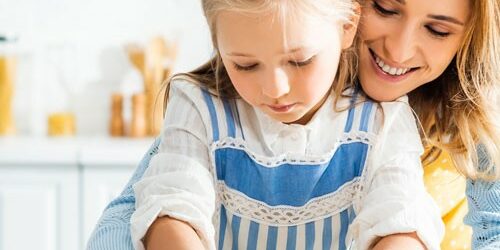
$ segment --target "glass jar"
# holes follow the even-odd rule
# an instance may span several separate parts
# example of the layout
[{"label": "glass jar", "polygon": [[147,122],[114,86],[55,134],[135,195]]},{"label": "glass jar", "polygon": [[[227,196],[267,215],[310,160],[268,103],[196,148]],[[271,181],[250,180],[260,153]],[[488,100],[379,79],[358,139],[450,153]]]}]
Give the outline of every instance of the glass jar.
[{"label": "glass jar", "polygon": [[0,35],[0,136],[11,135],[16,132],[13,115],[13,104],[14,86],[16,71],[16,58],[14,48],[16,39]]}]

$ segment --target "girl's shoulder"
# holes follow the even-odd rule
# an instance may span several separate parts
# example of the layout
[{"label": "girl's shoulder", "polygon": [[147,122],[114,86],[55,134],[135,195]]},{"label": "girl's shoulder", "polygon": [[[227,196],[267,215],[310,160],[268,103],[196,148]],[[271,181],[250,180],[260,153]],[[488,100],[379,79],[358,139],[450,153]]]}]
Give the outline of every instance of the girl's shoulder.
[{"label": "girl's shoulder", "polygon": [[[410,106],[406,95],[400,97],[392,101],[383,102],[374,100],[368,96],[360,89],[349,88],[344,90],[335,103],[336,109],[342,112],[357,113],[362,113],[369,116],[364,118],[373,120],[375,131],[384,126],[388,126],[396,120],[398,123],[402,123],[412,125],[416,123],[412,108]],[[371,115],[367,114],[369,113],[374,113]]]},{"label": "girl's shoulder", "polygon": [[175,104],[180,109],[172,113],[177,113],[181,116],[186,116],[191,117],[195,116],[199,117],[209,136],[210,143],[228,135],[238,134],[237,128],[241,127],[240,122],[240,115],[239,108],[248,108],[243,105],[237,105],[238,101],[234,99],[226,99],[220,97],[207,88],[191,80],[182,78],[180,79],[174,79],[169,86],[170,90],[168,102],[168,106]]},{"label": "girl's shoulder", "polygon": [[208,88],[192,80],[185,78],[178,78],[172,80],[169,87],[169,100],[173,97],[178,97],[178,95],[181,95],[195,103],[200,104],[204,106],[214,104],[216,109],[222,102],[226,102],[231,101],[220,97],[215,93],[216,91]]},{"label": "girl's shoulder", "polygon": [[213,93],[214,91],[210,90],[196,82],[188,79],[181,78],[172,80],[169,87],[168,102],[168,106],[172,102],[180,101],[185,102],[191,103],[192,106],[203,114],[213,112],[219,112],[224,110],[223,104],[223,100]]},{"label": "girl's shoulder", "polygon": [[201,94],[202,90],[201,86],[195,82],[188,79],[180,78],[176,78],[178,79],[174,79],[170,82],[169,89],[169,96],[182,95],[187,95],[187,97],[195,97]]}]

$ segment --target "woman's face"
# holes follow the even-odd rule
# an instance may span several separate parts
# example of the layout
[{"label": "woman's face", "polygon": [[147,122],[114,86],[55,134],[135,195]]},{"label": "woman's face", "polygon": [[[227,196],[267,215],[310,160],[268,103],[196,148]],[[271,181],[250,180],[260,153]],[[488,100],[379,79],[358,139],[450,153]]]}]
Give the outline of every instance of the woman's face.
[{"label": "woman's face", "polygon": [[390,101],[404,95],[420,86],[433,80],[442,74],[454,57],[459,47],[465,32],[465,25],[468,20],[471,6],[468,0],[366,0],[364,4],[360,23],[359,66],[359,79],[364,91],[372,98],[379,101]]}]

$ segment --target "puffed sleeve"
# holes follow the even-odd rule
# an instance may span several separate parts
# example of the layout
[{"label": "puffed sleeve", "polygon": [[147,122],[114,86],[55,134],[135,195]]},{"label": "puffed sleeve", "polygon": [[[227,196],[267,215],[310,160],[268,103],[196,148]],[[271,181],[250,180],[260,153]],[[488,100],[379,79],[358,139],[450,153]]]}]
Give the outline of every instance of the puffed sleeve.
[{"label": "puffed sleeve", "polygon": [[176,82],[171,86],[170,98],[162,131],[159,152],[151,160],[150,165],[142,179],[133,186],[136,197],[136,209],[131,218],[131,231],[132,241],[135,249],[144,249],[142,240],[151,224],[159,217],[168,216],[188,223],[196,230],[206,249],[214,249],[215,247],[212,217],[215,210],[215,192],[213,179],[210,169],[209,151],[206,120],[200,111],[203,107],[201,90],[192,84],[185,82]]},{"label": "puffed sleeve", "polygon": [[423,150],[415,119],[405,97],[403,97],[394,102],[381,103],[376,117],[380,126],[378,130],[377,140],[368,159],[366,177],[364,181],[364,190],[360,198],[355,204],[356,217],[349,230],[349,236],[355,240],[358,249],[368,249],[380,238],[391,234],[416,232],[421,241],[426,245],[427,249],[439,249],[440,243],[444,234],[444,226],[440,216],[439,209],[425,189],[423,181],[423,171],[420,159]]}]

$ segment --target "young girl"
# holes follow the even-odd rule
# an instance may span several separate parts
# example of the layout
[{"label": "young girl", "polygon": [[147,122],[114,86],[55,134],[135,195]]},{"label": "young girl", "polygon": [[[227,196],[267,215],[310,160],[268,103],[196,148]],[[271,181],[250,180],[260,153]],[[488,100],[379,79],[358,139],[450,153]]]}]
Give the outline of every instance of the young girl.
[{"label": "young girl", "polygon": [[142,180],[135,185],[136,209],[131,219],[132,240],[136,249],[197,249],[201,248],[216,249],[345,249],[356,245],[358,249],[369,249],[385,236],[397,235],[392,242],[384,241],[395,248],[438,249],[443,230],[437,207],[425,191],[422,180],[422,170],[419,157],[423,150],[413,116],[404,97],[392,103],[374,103],[368,100],[360,89],[347,88],[353,76],[349,66],[349,49],[356,31],[357,17],[354,4],[349,0],[254,1],[232,0],[204,0],[202,5],[208,21],[216,51],[214,59],[193,72],[175,77],[171,83],[166,117],[158,153],[151,160]]}]

